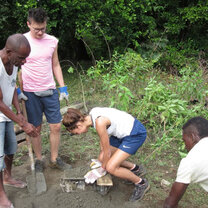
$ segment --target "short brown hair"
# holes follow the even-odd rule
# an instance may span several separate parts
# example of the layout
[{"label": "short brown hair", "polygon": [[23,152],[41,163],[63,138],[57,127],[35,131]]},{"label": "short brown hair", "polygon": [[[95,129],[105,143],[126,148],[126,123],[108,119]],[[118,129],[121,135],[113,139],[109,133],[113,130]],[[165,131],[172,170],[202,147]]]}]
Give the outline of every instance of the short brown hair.
[{"label": "short brown hair", "polygon": [[45,10],[41,8],[31,8],[28,12],[28,20],[30,24],[32,20],[36,22],[37,23],[45,23],[43,22],[47,21],[47,14]]},{"label": "short brown hair", "polygon": [[66,113],[63,118],[62,122],[65,127],[69,130],[73,130],[73,129],[77,128],[77,123],[78,121],[82,121],[82,123],[85,119],[86,115],[81,113],[79,110],[72,108],[68,108],[67,112]]}]

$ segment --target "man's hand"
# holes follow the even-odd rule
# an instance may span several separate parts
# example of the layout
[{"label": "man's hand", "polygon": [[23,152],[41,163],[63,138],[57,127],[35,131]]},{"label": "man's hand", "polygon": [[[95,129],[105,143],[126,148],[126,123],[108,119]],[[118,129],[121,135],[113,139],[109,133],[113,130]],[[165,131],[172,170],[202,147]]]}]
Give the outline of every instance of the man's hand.
[{"label": "man's hand", "polygon": [[25,96],[21,90],[20,89],[20,88],[15,89],[17,90],[18,100],[21,101],[21,99],[26,101],[27,100],[28,100],[27,96]]},{"label": "man's hand", "polygon": [[67,91],[67,86],[62,87],[58,88],[60,92],[59,100],[62,101],[64,98],[67,102],[68,100],[69,95]]},{"label": "man's hand", "polygon": [[23,124],[22,128],[25,133],[32,137],[37,137],[39,134],[36,128],[31,124],[25,121]]},{"label": "man's hand", "polygon": [[17,113],[18,118],[22,123],[27,122],[25,118],[22,113]]}]

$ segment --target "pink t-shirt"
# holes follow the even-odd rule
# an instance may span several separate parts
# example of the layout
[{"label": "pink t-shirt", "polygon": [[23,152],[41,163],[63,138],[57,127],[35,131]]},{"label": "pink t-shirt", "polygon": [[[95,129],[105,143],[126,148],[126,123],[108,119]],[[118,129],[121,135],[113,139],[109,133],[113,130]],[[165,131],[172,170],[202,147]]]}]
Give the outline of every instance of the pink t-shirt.
[{"label": "pink t-shirt", "polygon": [[22,73],[23,87],[24,91],[31,92],[43,91],[46,90],[50,89],[54,89],[56,88],[56,84],[54,80],[52,66],[52,56],[56,47],[58,43],[58,40],[53,36],[46,34],[44,35],[42,39],[36,39],[31,36],[30,32],[24,34],[25,36],[28,40],[30,44],[31,48],[31,52],[29,56],[27,57],[26,62],[22,67]]}]

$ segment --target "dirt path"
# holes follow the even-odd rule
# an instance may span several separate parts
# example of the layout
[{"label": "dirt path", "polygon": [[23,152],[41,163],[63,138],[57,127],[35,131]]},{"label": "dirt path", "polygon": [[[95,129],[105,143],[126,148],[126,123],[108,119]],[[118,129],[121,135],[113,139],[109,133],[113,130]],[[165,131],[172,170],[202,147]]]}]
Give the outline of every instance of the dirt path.
[{"label": "dirt path", "polygon": [[[27,188],[23,189],[18,189],[11,187],[6,187],[6,191],[10,199],[14,204],[15,208],[63,208],[67,207],[72,208],[112,208],[119,207],[132,208],[149,207],[153,207],[148,205],[148,201],[143,200],[140,202],[133,203],[128,202],[128,198],[129,198],[133,189],[133,185],[124,184],[122,180],[120,180],[113,178],[114,185],[106,196],[102,196],[93,189],[93,187],[88,185],[84,191],[78,190],[75,192],[67,193],[63,192],[60,186],[60,180],[63,176],[63,172],[57,170],[53,170],[47,167],[44,173],[46,179],[47,187],[48,188],[47,192],[39,196],[31,196],[28,192]],[[30,174],[29,160],[23,163],[23,165],[13,168],[13,174],[17,178],[25,180],[26,176]],[[73,168],[84,164],[82,161],[79,161],[75,164],[73,164]]]},{"label": "dirt path", "polygon": [[[113,178],[114,185],[106,196],[102,196],[94,190],[92,186],[87,186],[85,191],[79,190],[75,192],[67,193],[63,192],[60,186],[60,180],[64,175],[63,171],[53,170],[48,167],[45,169],[44,173],[47,185],[47,192],[39,196],[31,196],[26,188],[24,189],[18,189],[10,187],[5,187],[8,196],[16,208],[158,208],[163,207],[164,200],[168,196],[171,186],[165,188],[161,186],[161,180],[165,179],[170,182],[174,182],[179,162],[176,155],[177,149],[176,150],[173,145],[171,150],[164,151],[160,156],[143,165],[147,168],[147,175],[145,175],[149,182],[151,187],[149,192],[145,194],[144,198],[139,202],[127,202],[133,190],[133,185],[124,184],[124,181],[117,178]],[[66,134],[62,134],[62,141],[60,149],[61,156],[65,161],[72,162],[73,170],[79,167],[88,166],[91,158],[97,158],[99,145],[93,133],[80,137],[70,137]],[[207,192],[203,191],[197,184],[190,186],[180,202],[179,207],[182,208],[208,208]],[[31,174],[30,166],[27,148],[24,144],[18,148],[20,155],[17,160],[16,164],[24,163],[22,165],[13,167],[13,173],[14,177],[25,181],[27,176]],[[140,160],[140,155],[144,155],[143,159],[147,157],[151,154],[152,148],[147,145],[143,147],[138,154],[134,156],[133,160],[139,164]],[[49,149],[44,140],[43,141],[45,150]],[[47,159],[49,156],[49,151],[44,151]]]}]

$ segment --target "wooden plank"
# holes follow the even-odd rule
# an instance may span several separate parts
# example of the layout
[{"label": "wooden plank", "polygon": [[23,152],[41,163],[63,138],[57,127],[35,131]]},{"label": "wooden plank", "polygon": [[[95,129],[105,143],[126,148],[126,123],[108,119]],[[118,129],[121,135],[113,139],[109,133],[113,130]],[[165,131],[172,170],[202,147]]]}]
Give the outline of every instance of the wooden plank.
[{"label": "wooden plank", "polygon": [[24,132],[20,126],[16,124],[14,126],[14,130],[16,135],[20,134]]},{"label": "wooden plank", "polygon": [[16,139],[18,144],[22,142],[26,141],[26,135],[23,131],[23,133],[16,135]]},{"label": "wooden plank", "polygon": [[112,178],[110,174],[107,174],[97,179],[97,185],[102,186],[113,186],[113,183]]}]

